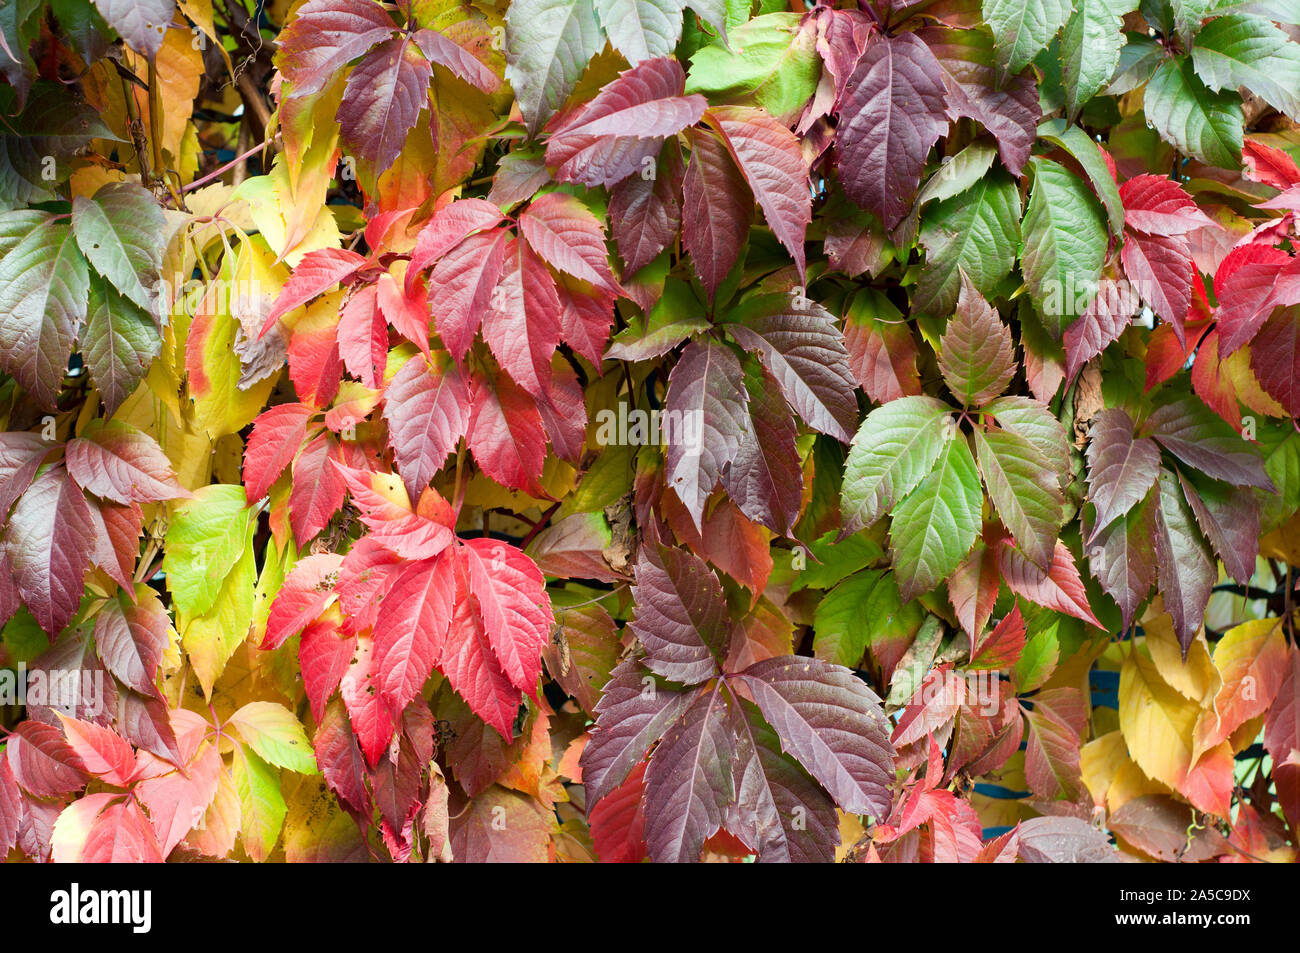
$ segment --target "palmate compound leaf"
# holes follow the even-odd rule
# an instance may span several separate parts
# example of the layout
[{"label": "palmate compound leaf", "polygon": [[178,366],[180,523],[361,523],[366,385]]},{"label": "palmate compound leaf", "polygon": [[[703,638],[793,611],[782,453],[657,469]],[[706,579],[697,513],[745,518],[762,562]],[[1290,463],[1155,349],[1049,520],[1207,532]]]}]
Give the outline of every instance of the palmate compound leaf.
[{"label": "palmate compound leaf", "polygon": [[960,290],[955,313],[949,320],[940,342],[938,361],[941,373],[950,391],[967,407],[980,407],[1001,394],[1018,368],[1010,331],[1001,321],[997,311],[984,299],[964,271],[960,275]]},{"label": "palmate compound leaf", "polygon": [[518,219],[519,229],[531,248],[545,261],[556,269],[590,284],[608,294],[617,294],[620,290],[609,266],[603,226],[589,208],[576,198],[565,193],[550,192],[532,201]]},{"label": "palmate compound leaf", "polygon": [[708,104],[702,95],[684,95],[685,75],[678,61],[668,58],[657,58],[640,63],[604,87],[591,101],[573,112],[552,130],[546,146],[546,163],[555,170],[557,181],[609,187],[634,175],[645,176],[666,140],[699,121]]},{"label": "palmate compound leaf", "polygon": [[772,293],[750,298],[730,313],[724,327],[741,346],[755,353],[776,380],[789,403],[810,427],[844,442],[849,441],[858,416],[854,382],[843,337],[833,316],[825,308],[805,297]]},{"label": "palmate compound leaf", "polygon": [[514,91],[529,132],[534,135],[569,96],[590,59],[599,52],[605,41],[591,0],[519,0],[510,6],[506,20],[507,79]]},{"label": "palmate compound leaf", "polygon": [[667,434],[666,481],[685,505],[697,527],[701,528],[705,503],[728,464],[736,457],[747,423],[746,416],[747,396],[740,362],[728,346],[713,340],[690,343],[670,373],[665,407],[672,430]]},{"label": "palmate compound leaf", "polygon": [[1089,498],[1096,510],[1096,529],[1104,528],[1145,498],[1158,477],[1160,458],[1159,446],[1149,438],[1134,438],[1134,422],[1123,409],[1108,408],[1099,412],[1093,421],[1087,450]]},{"label": "palmate compound leaf", "polygon": [[841,507],[847,532],[854,532],[872,524],[892,509],[929,473],[945,447],[956,435],[956,428],[947,425],[954,410],[946,404],[928,396],[913,396],[891,401],[869,414],[855,437],[849,450],[842,489]]},{"label": "palmate compound leaf", "polygon": [[894,565],[903,602],[907,602],[919,594],[934,589],[954,571],[973,546],[979,533],[983,496],[974,458],[965,435],[958,434],[945,443],[929,474],[892,511],[890,538]]},{"label": "palmate compound leaf", "polygon": [[0,258],[0,368],[12,375],[39,405],[53,409],[76,333],[86,317],[90,272],[69,224],[51,216],[36,224]]},{"label": "palmate compound leaf", "polygon": [[939,66],[929,48],[912,33],[889,37],[877,37],[869,43],[849,83],[849,90],[840,106],[840,122],[836,129],[837,166],[845,192],[852,200],[879,217],[888,230],[898,225],[910,210],[929,150],[947,128],[945,93]]},{"label": "palmate compound leaf", "polygon": [[632,591],[636,608],[631,628],[646,650],[643,664],[652,671],[675,682],[696,685],[716,675],[726,654],[730,628],[722,588],[714,572],[701,558],[681,548],[661,545],[651,540],[642,545],[634,568],[635,580]]}]

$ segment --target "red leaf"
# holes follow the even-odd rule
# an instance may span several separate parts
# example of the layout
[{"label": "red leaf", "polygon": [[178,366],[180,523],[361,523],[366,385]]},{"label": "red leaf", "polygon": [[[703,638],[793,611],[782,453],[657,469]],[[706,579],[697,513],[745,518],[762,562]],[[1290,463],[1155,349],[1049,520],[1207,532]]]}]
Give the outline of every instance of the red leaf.
[{"label": "red leaf", "polygon": [[356,542],[345,556],[336,590],[344,617],[344,632],[355,635],[373,627],[383,593],[386,589],[389,577],[404,564],[402,559],[368,535]]},{"label": "red leaf", "polygon": [[132,578],[139,552],[139,541],[143,524],[144,514],[140,504],[132,502],[129,506],[121,506],[110,503],[89,506],[89,512],[95,527],[95,544],[91,559],[92,563],[105,571],[111,578],[128,591],[133,589]]},{"label": "red leaf", "polygon": [[664,140],[697,123],[703,114],[708,102],[698,94],[684,96],[685,76],[680,63],[667,57],[644,61],[604,87],[596,97],[553,128],[547,144],[546,163],[554,169],[556,181],[607,187],[643,169],[643,161],[657,154]]},{"label": "red leaf", "polygon": [[25,604],[52,642],[77,612],[83,593],[83,580],[94,544],[95,527],[86,498],[62,467],[54,467],[39,476],[19,500],[9,520],[5,535],[6,550],[16,586]]},{"label": "red leaf", "polygon": [[1257,260],[1234,259],[1231,254],[1225,258],[1220,274],[1227,272],[1227,277],[1221,280],[1216,274],[1216,293],[1219,303],[1216,313],[1221,339],[1221,352],[1229,355],[1252,338],[1276,307],[1300,304],[1300,258],[1279,257],[1263,252],[1254,252],[1249,256]]},{"label": "red leaf", "polygon": [[470,235],[499,225],[503,215],[499,207],[488,201],[476,197],[452,202],[438,211],[420,231],[410,257],[407,273],[408,288],[415,275],[440,259]]},{"label": "red leaf", "polygon": [[674,242],[682,219],[681,197],[684,172],[680,149],[674,141],[665,148],[652,175],[634,174],[622,180],[610,191],[609,218],[612,232],[625,265],[625,277],[635,274]]},{"label": "red leaf", "polygon": [[111,803],[95,819],[77,859],[82,863],[162,863],[164,858],[152,828],[138,804],[133,800]]},{"label": "red leaf", "polygon": [[450,545],[454,537],[448,526],[413,512],[400,482],[395,475],[370,473],[335,464],[336,468],[346,482],[350,496],[361,512],[361,520],[370,530],[370,538],[408,559],[422,559],[435,556]]},{"label": "red leaf", "polygon": [[435,367],[418,354],[405,363],[387,387],[383,415],[389,427],[389,441],[409,495],[413,497],[429,484],[468,430],[470,402],[469,391],[459,371],[443,359]]},{"label": "red leaf", "polygon": [[344,368],[338,344],[338,316],[322,326],[309,326],[307,321],[300,321],[294,328],[288,344],[289,374],[297,394],[306,402],[317,408],[325,408],[337,395]]},{"label": "red leaf", "polygon": [[345,558],[333,552],[308,555],[298,562],[287,575],[275,597],[270,609],[262,649],[274,649],[299,633],[324,612],[335,597],[333,586]]},{"label": "red leaf", "polygon": [[753,218],[753,196],[741,172],[724,144],[715,134],[701,129],[694,132],[691,138],[692,148],[683,183],[682,221],[684,245],[711,301],[719,286],[734,266],[746,241]]},{"label": "red leaf", "polygon": [[428,29],[415,31],[414,40],[428,59],[433,63],[444,66],[456,76],[485,93],[492,93],[500,86],[501,80],[491,69],[471,52],[458,44],[444,34]]},{"label": "red leaf", "polygon": [[971,648],[969,668],[998,670],[1011,668],[1019,658],[1025,644],[1026,629],[1017,604],[1013,606],[1012,611],[1000,621],[986,637],[974,640]]},{"label": "red leaf", "polygon": [[266,496],[271,486],[293,459],[306,437],[307,423],[316,411],[302,403],[288,403],[275,406],[259,415],[253,425],[252,433],[245,448],[243,473],[247,500],[251,505]]},{"label": "red leaf", "polygon": [[142,588],[143,594],[138,604],[123,604],[121,598],[110,599],[96,616],[94,630],[96,650],[105,667],[129,688],[146,695],[157,695],[156,679],[160,662],[170,640],[170,624],[164,608],[151,591]]},{"label": "red leaf", "polygon": [[455,595],[455,560],[460,551],[459,547],[434,558],[412,563],[397,572],[380,604],[375,626],[374,661],[379,691],[394,712],[400,712],[418,695],[440,657],[452,614],[452,600]]},{"label": "red leaf", "polygon": [[365,785],[365,766],[358,742],[347,717],[345,705],[337,701],[327,707],[312,738],[315,757],[328,787],[351,809],[368,816],[370,812],[369,799]]},{"label": "red leaf", "polygon": [[642,762],[630,773],[625,781],[588,810],[588,822],[597,856],[604,863],[638,863],[646,856],[644,802],[646,762]]},{"label": "red leaf", "polygon": [[526,241],[516,240],[508,247],[502,279],[494,291],[482,319],[484,340],[502,367],[523,389],[537,399],[547,392],[550,379],[551,358],[560,343],[560,320],[561,307],[554,280],[544,264]]},{"label": "red leaf", "polygon": [[850,81],[839,109],[841,119],[836,129],[837,166],[845,193],[864,208],[876,214],[890,231],[898,225],[911,209],[928,152],[947,128],[945,93],[940,66],[927,46],[912,33],[875,38],[869,43]]},{"label": "red leaf", "polygon": [[556,286],[561,306],[560,323],[560,339],[574,348],[576,352],[589,360],[599,371],[614,320],[614,296],[599,290],[587,290],[591,286],[562,275]]},{"label": "red leaf", "polygon": [[1192,303],[1192,281],[1195,270],[1188,242],[1184,235],[1146,235],[1126,229],[1126,237],[1121,253],[1121,261],[1127,278],[1135,287],[1141,297],[1157,315],[1172,325],[1180,340],[1184,337],[1184,322]]},{"label": "red leaf", "polygon": [[577,198],[562,192],[550,192],[534,200],[519,216],[518,225],[521,233],[533,250],[552,267],[590,284],[610,295],[618,294],[620,289],[609,267],[603,226],[593,213]]},{"label": "red leaf", "polygon": [[317,249],[304,255],[278,296],[264,323],[259,336],[265,336],[281,317],[353,276],[367,262],[363,256],[345,249]]},{"label": "red leaf", "polygon": [[86,428],[82,436],[68,442],[65,453],[68,471],[74,481],[86,491],[117,503],[154,502],[191,496],[176,480],[169,460],[153,438],[129,425],[118,421],[107,421],[101,426],[96,423]]},{"label": "red leaf", "polygon": [[474,382],[467,442],[477,464],[491,479],[510,489],[522,490],[536,496],[545,495],[536,481],[542,476],[546,440],[540,415],[532,398],[504,373],[499,373],[492,384],[480,379]]},{"label": "red leaf", "polygon": [[394,31],[394,24],[385,10],[369,0],[311,0],[299,8],[279,37],[282,70],[292,82],[290,96],[301,98],[321,92],[348,64]]},{"label": "red leaf", "polygon": [[1117,340],[1130,323],[1140,304],[1136,291],[1128,280],[1104,283],[1079,317],[1066,328],[1063,341],[1066,355],[1066,379],[1071,382],[1080,369],[1092,358],[1102,353],[1109,344]]},{"label": "red leaf", "polygon": [[805,274],[804,240],[807,227],[811,220],[812,195],[808,180],[808,168],[797,137],[784,126],[761,109],[735,106],[719,106],[711,109],[709,115],[720,130],[733,158],[743,173],[773,233],[792,255],[802,282]]},{"label": "red leaf", "polygon": [[1094,626],[1102,627],[1089,606],[1086,592],[1071,553],[1062,540],[1056,542],[1053,562],[1046,574],[1036,567],[1006,539],[999,544],[998,559],[1003,579],[1012,592],[1038,605],[1076,617]]},{"label": "red leaf", "polygon": [[387,324],[379,308],[376,285],[370,284],[359,288],[347,300],[342,308],[338,329],[338,345],[341,358],[346,369],[371,389],[380,389],[388,351],[388,331]]},{"label": "red leaf", "polygon": [[948,579],[949,598],[958,622],[973,643],[978,633],[982,632],[993,611],[1001,582],[997,566],[996,547],[987,545],[982,541],[977,541],[975,547]]},{"label": "red leaf", "polygon": [[1300,170],[1293,159],[1285,151],[1265,144],[1253,139],[1246,139],[1243,148],[1243,161],[1246,177],[1252,180],[1280,190],[1285,190],[1300,182]]},{"label": "red leaf", "polygon": [[126,787],[130,784],[135,771],[135,753],[129,744],[113,731],[98,725],[60,714],[59,715],[69,746],[87,772],[116,787]]},{"label": "red leaf", "polygon": [[81,789],[86,784],[87,774],[84,764],[60,731],[51,725],[29,720],[19,724],[9,735],[5,752],[12,775],[22,789],[37,797],[55,797]]},{"label": "red leaf", "polygon": [[510,233],[504,229],[495,229],[484,233],[471,235],[448,252],[435,267],[430,278],[430,306],[440,338],[452,357],[460,361],[469,349],[503,272]]},{"label": "red leaf", "polygon": [[553,619],[542,573],[530,557],[517,548],[501,541],[488,538],[467,539],[457,552],[489,642],[501,668],[512,685],[536,700],[541,667],[541,652],[548,642]]},{"label": "red leaf", "polygon": [[1119,193],[1124,209],[1125,227],[1152,235],[1164,237],[1184,234],[1206,226],[1216,226],[1214,222],[1198,208],[1193,198],[1175,181],[1165,176],[1143,174],[1131,178],[1120,186]]},{"label": "red leaf", "polygon": [[407,135],[415,124],[422,108],[427,108],[432,66],[407,35],[386,40],[369,52],[349,75],[338,114],[342,144],[376,177],[390,167],[400,154]]},{"label": "red leaf", "polygon": [[343,635],[333,620],[325,619],[310,623],[304,630],[299,644],[298,655],[304,688],[311,706],[313,717],[319,723],[324,716],[326,706],[347,670],[356,649],[356,638]]},{"label": "red leaf", "polygon": [[466,566],[459,558],[455,563],[456,590],[451,623],[439,666],[454,689],[476,714],[508,741],[513,740],[513,724],[522,696],[498,664],[482,620],[471,598]]},{"label": "red leaf", "polygon": [[389,272],[384,272],[377,281],[377,304],[386,321],[393,326],[402,337],[415,344],[427,356],[429,352],[429,329],[430,317],[425,289],[421,281],[408,282],[404,289]]},{"label": "red leaf", "polygon": [[1276,313],[1266,321],[1254,338],[1251,345],[1251,366],[1264,390],[1281,404],[1292,417],[1300,417],[1300,318],[1295,309],[1287,309]]},{"label": "red leaf", "polygon": [[312,439],[302,450],[293,465],[289,503],[290,521],[294,537],[300,546],[306,544],[322,531],[342,505],[346,494],[346,484],[333,464],[345,462],[340,446],[331,434],[324,431]]},{"label": "red leaf", "polygon": [[370,635],[360,635],[352,663],[341,679],[340,689],[351,723],[353,731],[368,763],[373,766],[390,743],[394,729],[393,718],[388,705],[379,691],[378,676],[373,657],[374,647]]}]

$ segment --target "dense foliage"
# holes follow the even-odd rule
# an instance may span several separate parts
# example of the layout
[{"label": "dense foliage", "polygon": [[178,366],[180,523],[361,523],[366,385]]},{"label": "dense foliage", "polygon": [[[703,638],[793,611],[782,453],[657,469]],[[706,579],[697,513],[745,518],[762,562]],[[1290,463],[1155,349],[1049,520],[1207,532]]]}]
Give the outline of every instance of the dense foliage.
[{"label": "dense foliage", "polygon": [[732,0],[15,0],[0,5],[0,611],[4,621],[0,842],[13,860],[861,860],[865,861],[1294,860],[1300,819],[1300,663],[1294,605],[1300,554],[1300,12],[1291,0]]}]

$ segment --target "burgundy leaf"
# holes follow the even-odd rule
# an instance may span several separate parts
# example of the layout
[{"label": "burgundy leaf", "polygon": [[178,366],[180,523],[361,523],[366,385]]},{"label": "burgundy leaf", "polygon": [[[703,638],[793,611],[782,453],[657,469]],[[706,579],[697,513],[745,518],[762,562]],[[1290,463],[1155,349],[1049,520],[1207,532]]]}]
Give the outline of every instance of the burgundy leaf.
[{"label": "burgundy leaf", "polygon": [[738,261],[753,219],[753,195],[726,147],[717,136],[704,130],[698,130],[691,136],[692,148],[684,179],[682,213],[684,246],[711,302],[719,286]]},{"label": "burgundy leaf", "polygon": [[645,667],[673,681],[688,684],[701,683],[717,674],[721,660],[725,658],[729,633],[726,604],[718,578],[704,561],[686,550],[648,540],[641,546],[634,568],[635,582],[632,588],[636,615],[630,627],[646,650]]},{"label": "burgundy leaf", "polygon": [[83,593],[83,581],[94,543],[95,529],[87,500],[63,467],[55,467],[41,474],[19,500],[6,526],[4,544],[18,592],[40,626],[53,641],[77,612]]}]

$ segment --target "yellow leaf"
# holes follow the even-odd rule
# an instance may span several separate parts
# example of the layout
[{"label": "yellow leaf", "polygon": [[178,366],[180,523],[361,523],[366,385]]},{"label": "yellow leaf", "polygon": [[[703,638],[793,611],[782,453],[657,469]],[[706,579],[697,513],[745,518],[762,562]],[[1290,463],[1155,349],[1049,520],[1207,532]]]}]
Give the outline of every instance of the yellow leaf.
[{"label": "yellow leaf", "polygon": [[1208,709],[1200,718],[1195,735],[1197,753],[1214,747],[1229,738],[1241,725],[1265,712],[1275,697],[1284,675],[1288,649],[1280,619],[1250,620],[1227,631],[1215,647],[1213,662],[1221,678],[1221,683]]},{"label": "yellow leaf", "polygon": [[1199,632],[1189,648],[1185,663],[1170,614],[1163,611],[1158,595],[1142,624],[1146,639],[1146,646],[1157,669],[1165,682],[1192,701],[1203,704],[1219,689],[1221,679],[1212,661],[1203,631]]},{"label": "yellow leaf", "polygon": [[190,617],[178,613],[177,627],[181,633],[182,644],[206,697],[211,700],[213,687],[234,652],[247,636],[253,623],[256,568],[252,545],[253,527],[251,523],[244,552],[223,582],[212,609],[201,615]]},{"label": "yellow leaf", "polygon": [[1199,705],[1185,697],[1164,681],[1154,663],[1135,646],[1121,669],[1119,692],[1119,718],[1122,733],[1132,758],[1146,775],[1176,789],[1180,787],[1191,767],[1193,756],[1192,734],[1201,709]]}]

